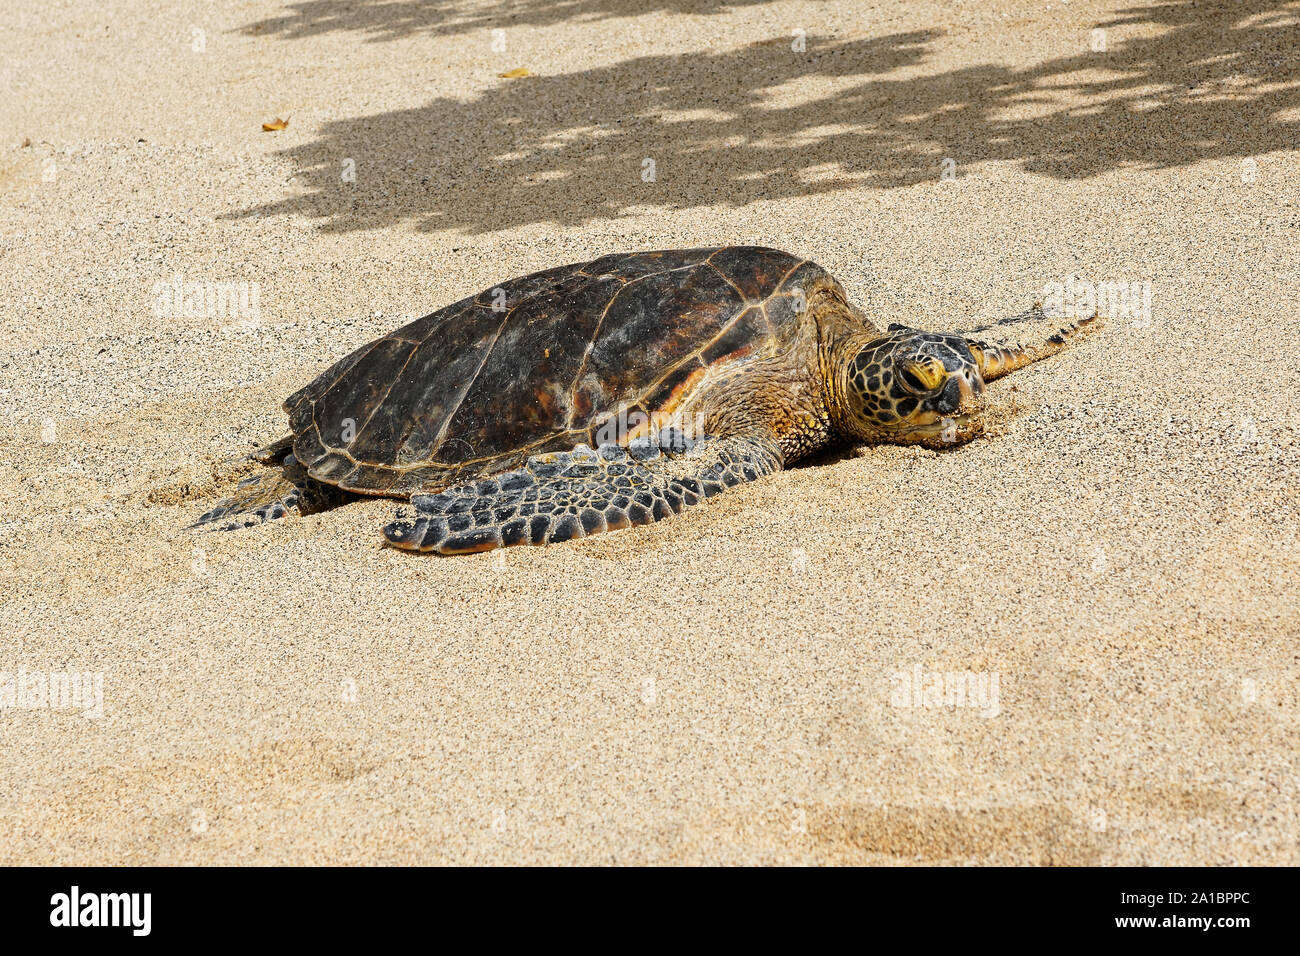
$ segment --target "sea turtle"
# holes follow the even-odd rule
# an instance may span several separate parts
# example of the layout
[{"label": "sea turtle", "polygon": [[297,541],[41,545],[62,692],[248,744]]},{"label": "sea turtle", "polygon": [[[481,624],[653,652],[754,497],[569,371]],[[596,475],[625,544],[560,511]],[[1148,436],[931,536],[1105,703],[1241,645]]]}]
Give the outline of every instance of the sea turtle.
[{"label": "sea turtle", "polygon": [[202,516],[194,526],[234,528],[298,512],[312,512],[362,495],[409,499],[414,513],[403,510],[382,530],[388,544],[406,550],[454,554],[522,544],[549,544],[663,519],[739,483],[758,479],[836,440],[947,447],[980,433],[985,383],[1059,350],[1089,319],[1075,323],[1034,309],[989,325],[944,335],[895,323],[883,328],[848,302],[840,283],[813,262],[769,247],[728,247],[608,255],[514,279],[427,315],[351,353],[284,402],[293,434],[253,454],[270,468],[243,481],[235,494]]}]

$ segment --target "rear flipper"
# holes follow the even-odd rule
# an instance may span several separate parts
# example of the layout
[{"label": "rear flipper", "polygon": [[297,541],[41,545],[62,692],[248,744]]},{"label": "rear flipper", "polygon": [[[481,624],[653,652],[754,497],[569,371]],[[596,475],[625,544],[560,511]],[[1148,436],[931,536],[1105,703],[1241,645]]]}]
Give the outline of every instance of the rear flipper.
[{"label": "rear flipper", "polygon": [[544,545],[657,521],[735,485],[781,469],[783,461],[779,445],[767,436],[707,437],[691,442],[675,429],[667,429],[656,438],[633,441],[629,446],[603,445],[595,450],[580,445],[572,452],[533,457],[519,470],[412,499],[415,516],[403,517],[383,529],[387,542],[401,549],[448,554],[467,553],[514,545]]},{"label": "rear flipper", "polygon": [[201,515],[190,528],[209,526],[206,530],[229,530],[256,525],[293,513],[300,514],[301,489],[277,470],[252,475],[240,481],[234,495],[219,502],[210,510]]},{"label": "rear flipper", "polygon": [[278,462],[278,466],[240,480],[234,495],[219,502],[189,527],[210,530],[229,530],[256,525],[291,514],[309,514],[336,506],[350,499],[347,493],[313,480],[293,455],[286,452],[272,456],[265,449],[253,453],[251,458],[267,463]]}]

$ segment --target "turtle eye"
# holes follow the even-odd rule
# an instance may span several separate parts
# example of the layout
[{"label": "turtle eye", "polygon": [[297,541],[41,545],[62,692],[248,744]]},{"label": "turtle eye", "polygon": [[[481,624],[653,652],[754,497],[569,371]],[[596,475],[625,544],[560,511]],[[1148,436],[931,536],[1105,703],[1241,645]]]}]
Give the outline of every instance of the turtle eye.
[{"label": "turtle eye", "polygon": [[936,390],[946,380],[946,371],[942,363],[937,359],[933,357],[907,363],[901,370],[901,378],[903,383],[909,390],[920,393],[928,393]]}]

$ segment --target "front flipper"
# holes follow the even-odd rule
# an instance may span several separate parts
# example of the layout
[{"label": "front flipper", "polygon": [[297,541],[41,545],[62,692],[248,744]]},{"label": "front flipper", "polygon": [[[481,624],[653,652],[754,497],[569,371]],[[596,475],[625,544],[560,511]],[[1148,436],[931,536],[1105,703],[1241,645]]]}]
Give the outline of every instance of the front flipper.
[{"label": "front flipper", "polygon": [[703,437],[693,442],[669,428],[657,438],[636,440],[625,447],[605,444],[594,450],[581,445],[572,452],[533,457],[522,469],[412,499],[415,516],[403,517],[383,529],[387,542],[400,549],[447,554],[468,553],[515,545],[544,545],[657,521],[735,485],[781,469],[783,461],[780,447],[767,436]]},{"label": "front flipper", "polygon": [[961,330],[957,333],[965,337],[979,367],[983,381],[990,381],[1058,352],[1081,333],[1099,325],[1097,313],[1078,321],[1045,311],[1040,304],[1027,312],[981,327]]}]

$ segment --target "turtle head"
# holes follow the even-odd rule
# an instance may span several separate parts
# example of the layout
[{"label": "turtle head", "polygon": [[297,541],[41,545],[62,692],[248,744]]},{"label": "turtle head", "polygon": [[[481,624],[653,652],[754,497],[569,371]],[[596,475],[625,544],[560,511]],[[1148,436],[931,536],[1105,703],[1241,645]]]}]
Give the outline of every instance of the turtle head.
[{"label": "turtle head", "polygon": [[985,385],[980,363],[967,340],[961,336],[926,332],[895,324],[882,337],[856,336],[834,352],[834,393],[838,398],[835,416],[841,431],[860,440],[874,443],[917,444],[933,447],[947,447],[970,440],[981,432]]}]

